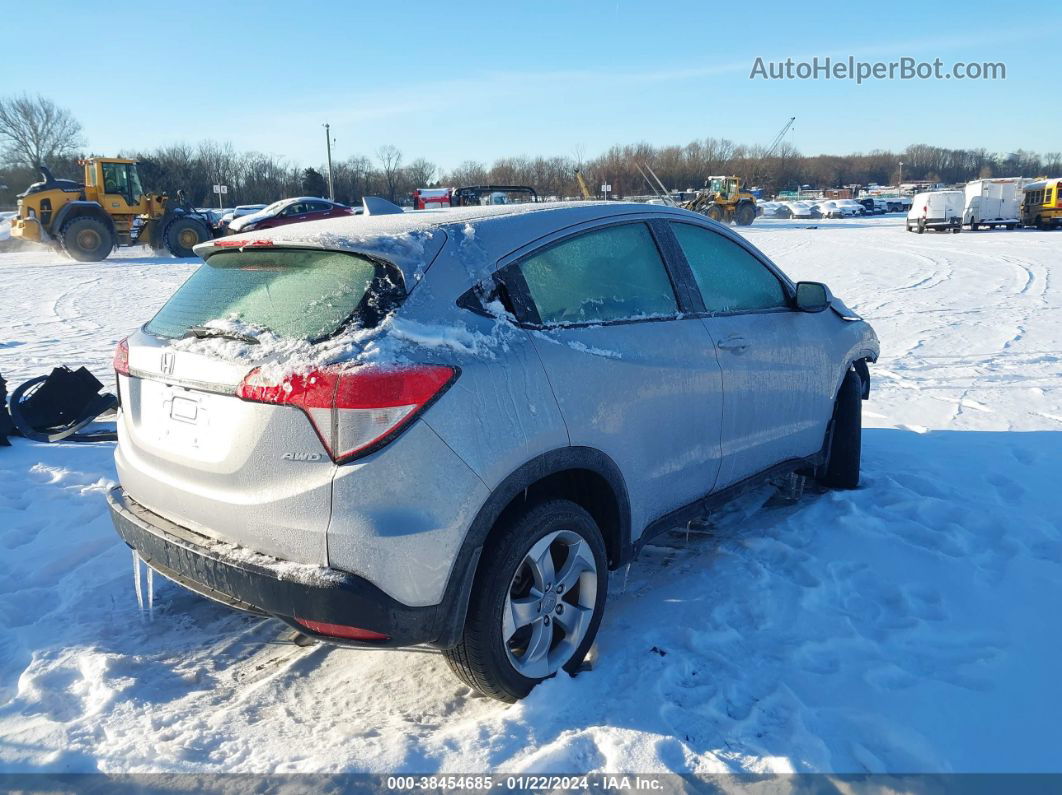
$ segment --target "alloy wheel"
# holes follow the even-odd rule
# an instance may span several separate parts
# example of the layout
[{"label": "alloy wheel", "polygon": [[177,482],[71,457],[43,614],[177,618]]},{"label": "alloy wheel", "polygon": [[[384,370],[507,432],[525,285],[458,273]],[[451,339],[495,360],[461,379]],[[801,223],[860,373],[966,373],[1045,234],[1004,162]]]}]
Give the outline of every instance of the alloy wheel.
[{"label": "alloy wheel", "polygon": [[597,597],[597,566],[590,545],[576,532],[561,530],[548,534],[535,543],[523,557],[510,583],[502,615],[502,638],[509,661],[519,674],[532,679],[545,678],[557,672],[570,660],[586,636],[592,620]]}]

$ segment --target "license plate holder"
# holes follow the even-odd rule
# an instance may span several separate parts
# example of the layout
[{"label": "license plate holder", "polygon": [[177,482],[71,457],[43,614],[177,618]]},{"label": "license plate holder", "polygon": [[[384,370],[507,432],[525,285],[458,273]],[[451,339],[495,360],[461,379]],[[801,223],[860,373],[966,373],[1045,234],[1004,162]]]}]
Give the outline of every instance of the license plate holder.
[{"label": "license plate holder", "polygon": [[171,401],[170,414],[171,419],[193,424],[197,423],[199,407],[197,400],[178,396],[174,396]]}]

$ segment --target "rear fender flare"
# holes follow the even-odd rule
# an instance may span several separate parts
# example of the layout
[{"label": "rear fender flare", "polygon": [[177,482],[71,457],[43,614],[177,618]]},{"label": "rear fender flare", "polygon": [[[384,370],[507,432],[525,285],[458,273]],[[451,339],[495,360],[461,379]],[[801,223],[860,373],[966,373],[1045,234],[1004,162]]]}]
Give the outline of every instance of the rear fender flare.
[{"label": "rear fender flare", "polygon": [[112,219],[97,202],[79,200],[66,203],[57,213],[52,222],[52,236],[58,237],[64,224],[76,217],[86,216],[95,218],[105,224],[113,235],[115,235],[115,227]]},{"label": "rear fender flare", "polygon": [[447,649],[456,645],[464,626],[468,604],[484,545],[506,507],[526,489],[550,475],[570,470],[589,470],[607,481],[617,498],[619,556],[615,566],[629,561],[632,557],[630,501],[625,483],[618,467],[609,456],[593,448],[576,446],[557,449],[538,456],[522,465],[508,476],[494,489],[473,520],[454,564],[438,617],[439,632],[434,645]]}]

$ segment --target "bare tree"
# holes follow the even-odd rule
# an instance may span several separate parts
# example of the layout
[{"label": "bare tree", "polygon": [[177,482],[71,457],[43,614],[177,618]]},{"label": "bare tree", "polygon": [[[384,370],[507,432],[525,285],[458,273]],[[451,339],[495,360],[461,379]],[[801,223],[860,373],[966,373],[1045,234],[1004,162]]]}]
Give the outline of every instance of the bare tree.
[{"label": "bare tree", "polygon": [[456,186],[468,186],[484,184],[488,181],[487,170],[484,164],[477,161],[467,160],[462,163],[442,180]]},{"label": "bare tree", "polygon": [[401,168],[402,155],[399,149],[392,145],[386,145],[379,148],[376,154],[381,167],[381,172],[387,187],[388,197],[392,202],[396,201],[396,194]]},{"label": "bare tree", "polygon": [[406,169],[406,174],[409,182],[415,187],[429,187],[436,176],[438,170],[437,166],[424,158],[418,158],[410,162]]},{"label": "bare tree", "polygon": [[68,110],[59,107],[49,100],[41,96],[32,97],[25,95],[0,99],[0,138],[7,140],[3,158],[11,165],[22,165],[35,168],[59,158],[69,157],[81,143],[80,133],[81,127]]}]

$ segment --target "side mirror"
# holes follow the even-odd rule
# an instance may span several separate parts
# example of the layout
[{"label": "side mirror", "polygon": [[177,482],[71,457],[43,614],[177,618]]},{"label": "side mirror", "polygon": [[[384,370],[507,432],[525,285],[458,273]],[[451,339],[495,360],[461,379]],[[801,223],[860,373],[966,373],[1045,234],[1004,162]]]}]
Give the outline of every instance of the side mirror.
[{"label": "side mirror", "polygon": [[797,282],[795,303],[798,310],[813,313],[820,312],[828,308],[832,300],[832,296],[827,286],[817,282],[803,282]]}]

